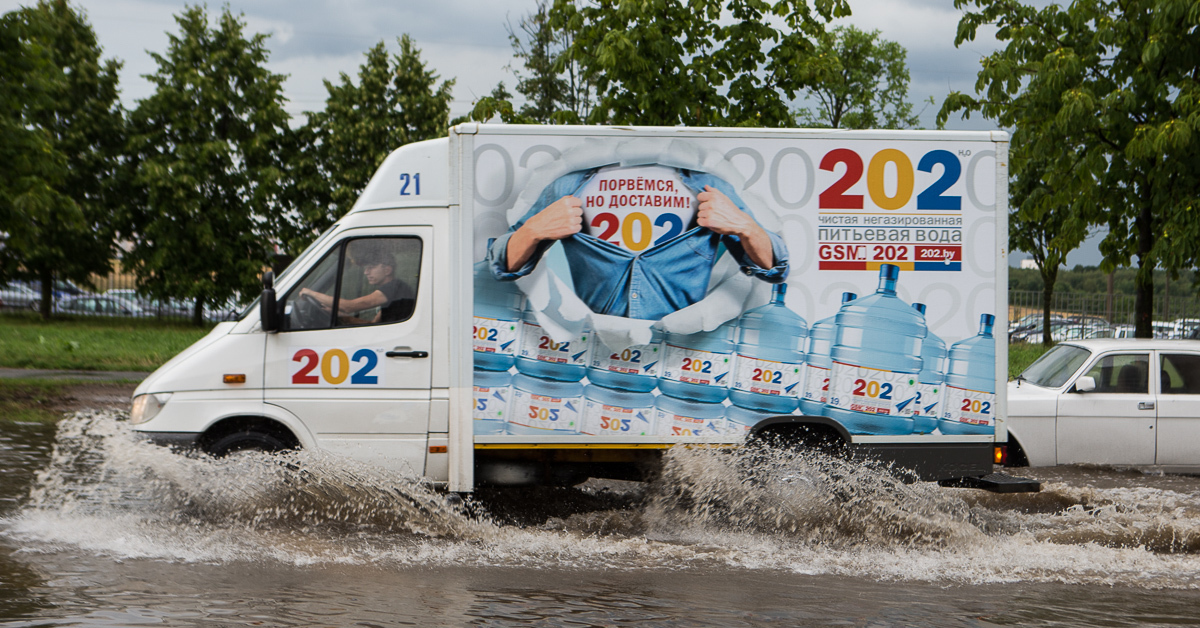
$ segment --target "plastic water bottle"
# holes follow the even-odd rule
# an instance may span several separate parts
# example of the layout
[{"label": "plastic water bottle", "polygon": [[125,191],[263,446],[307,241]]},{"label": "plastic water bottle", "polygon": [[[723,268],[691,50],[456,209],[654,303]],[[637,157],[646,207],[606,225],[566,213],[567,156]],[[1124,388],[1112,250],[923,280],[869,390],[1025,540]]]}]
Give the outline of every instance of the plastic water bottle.
[{"label": "plastic water bottle", "polygon": [[659,436],[720,436],[726,433],[725,413],[727,408],[720,402],[703,402],[677,398],[666,395],[661,395],[656,398],[655,428]]},{"label": "plastic water bottle", "polygon": [[732,403],[742,407],[766,410],[788,415],[797,408],[804,371],[804,349],[808,335],[807,322],[785,305],[786,284],[775,284],[773,289],[771,302],[743,314],[739,320],[739,333],[733,377],[728,397]]},{"label": "plastic water bottle", "polygon": [[[836,329],[836,314],[819,321],[812,326],[809,337],[805,369],[804,390],[799,400],[799,409],[803,415],[816,416],[823,415],[827,397],[831,366],[830,354]],[[843,292],[841,302],[843,304],[855,300],[857,295],[850,292]]]},{"label": "plastic water bottle", "polygon": [[474,433],[478,435],[488,435],[505,434],[509,402],[511,395],[511,375],[505,371],[492,371],[476,368],[473,373],[474,408],[473,413]]},{"label": "plastic water bottle", "polygon": [[993,336],[994,316],[990,314],[982,314],[979,334],[954,344],[950,347],[946,379],[945,401],[938,427],[942,434],[953,435],[989,435],[994,433],[995,425],[995,341]]},{"label": "plastic water bottle", "polygon": [[518,337],[523,308],[524,296],[514,283],[497,281],[485,261],[474,265],[473,279],[474,295],[474,319],[473,334],[474,368],[503,372],[513,366],[518,343]]},{"label": "plastic water bottle", "polygon": [[580,415],[583,399],[583,385],[577,382],[564,382],[518,374],[512,377],[512,394],[508,423],[508,433],[522,435],[544,435],[550,433],[579,434]]},{"label": "plastic water bottle", "polygon": [[654,434],[653,427],[655,396],[649,392],[627,392],[593,384],[584,387],[584,401],[581,433],[589,435],[626,436],[645,436]]},{"label": "plastic water bottle", "polygon": [[[917,387],[918,396],[914,403],[914,434],[928,434],[937,428],[945,376],[946,345],[943,340],[927,330],[927,334],[922,343],[921,357],[922,364]],[[914,302],[913,307],[923,315],[927,312],[925,304]]]},{"label": "plastic water bottle", "polygon": [[595,345],[591,353],[587,375],[589,381],[607,388],[647,393],[653,390],[656,385],[662,356],[662,334],[654,330],[650,344],[632,346],[619,351],[613,351],[602,343],[597,338],[593,338]]},{"label": "plastic water bottle", "polygon": [[742,407],[736,405],[732,405],[726,408],[726,426],[728,434],[745,435],[756,425],[763,420],[779,415],[779,413]]},{"label": "plastic water bottle", "polygon": [[734,350],[734,321],[723,324],[713,331],[684,335],[667,333],[664,338],[663,349],[663,359],[658,385],[661,392],[674,398],[711,403],[723,401],[727,397]]},{"label": "plastic water bottle", "polygon": [[550,337],[538,323],[532,310],[527,309],[523,315],[520,336],[520,347],[516,359],[516,368],[523,374],[539,378],[563,381],[577,382],[584,377],[587,367],[587,354],[591,335],[587,330],[569,339],[559,342]]},{"label": "plastic water bottle", "polygon": [[891,435],[912,434],[914,427],[912,416],[917,393],[916,386],[921,366],[921,343],[927,332],[923,315],[906,304],[895,294],[900,267],[884,263],[880,268],[879,287],[875,293],[843,305],[837,316],[835,341],[831,351],[831,370],[829,399],[825,407],[826,416],[840,422],[850,433]]}]

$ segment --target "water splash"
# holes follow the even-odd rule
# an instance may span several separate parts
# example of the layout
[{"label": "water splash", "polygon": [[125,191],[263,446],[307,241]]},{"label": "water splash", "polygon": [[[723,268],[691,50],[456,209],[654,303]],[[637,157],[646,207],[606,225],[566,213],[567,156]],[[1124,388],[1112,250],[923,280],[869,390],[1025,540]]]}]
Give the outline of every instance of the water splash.
[{"label": "water splash", "polygon": [[864,546],[946,546],[980,541],[983,527],[961,499],[936,485],[916,482],[912,478],[875,463],[847,460],[816,451],[796,452],[766,448],[720,449],[676,448],[667,459],[661,479],[656,482],[649,510],[661,528],[680,529],[703,527],[712,530],[752,532],[780,535],[798,542],[842,549]]},{"label": "water splash", "polygon": [[53,450],[19,512],[0,522],[0,534],[19,541],[25,552],[81,550],[112,557],[204,562],[269,561],[300,565],[317,564],[543,566],[637,570],[737,568],[936,582],[1082,582],[1158,587],[1200,587],[1200,496],[1193,492],[1144,486],[1110,488],[1051,482],[1040,494],[1000,495],[917,482],[885,467],[812,453],[679,447],[667,453],[661,476],[651,483],[590,483],[581,488],[483,491],[459,506],[424,481],[317,451],[299,451],[277,456],[246,454],[220,459],[182,455],[137,440],[118,413],[80,413],[61,422]]}]

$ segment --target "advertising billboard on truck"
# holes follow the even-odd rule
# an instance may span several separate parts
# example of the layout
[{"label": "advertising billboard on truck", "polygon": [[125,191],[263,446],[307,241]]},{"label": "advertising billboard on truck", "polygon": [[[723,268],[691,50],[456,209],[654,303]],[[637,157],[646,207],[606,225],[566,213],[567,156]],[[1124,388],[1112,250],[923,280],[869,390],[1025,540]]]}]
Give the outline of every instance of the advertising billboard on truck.
[{"label": "advertising billboard on truck", "polygon": [[473,421],[476,435],[714,438],[736,437],[773,416],[824,416],[861,435],[990,435],[996,426],[997,344],[991,336],[1005,288],[997,284],[1004,214],[997,211],[997,165],[1006,145],[986,139],[937,139],[931,134],[765,134],[698,132],[687,134],[488,134],[474,143],[470,190],[474,238]]}]

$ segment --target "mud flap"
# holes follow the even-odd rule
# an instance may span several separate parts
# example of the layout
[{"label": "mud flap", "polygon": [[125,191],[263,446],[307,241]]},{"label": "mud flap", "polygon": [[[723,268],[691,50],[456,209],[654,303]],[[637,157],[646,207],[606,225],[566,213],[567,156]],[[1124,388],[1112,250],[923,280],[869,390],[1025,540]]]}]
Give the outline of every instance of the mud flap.
[{"label": "mud flap", "polygon": [[996,493],[1016,493],[1039,492],[1041,487],[1040,482],[1031,479],[1012,476],[1002,473],[992,473],[981,477],[968,477],[938,481],[940,486],[949,487],[972,488],[981,489]]}]

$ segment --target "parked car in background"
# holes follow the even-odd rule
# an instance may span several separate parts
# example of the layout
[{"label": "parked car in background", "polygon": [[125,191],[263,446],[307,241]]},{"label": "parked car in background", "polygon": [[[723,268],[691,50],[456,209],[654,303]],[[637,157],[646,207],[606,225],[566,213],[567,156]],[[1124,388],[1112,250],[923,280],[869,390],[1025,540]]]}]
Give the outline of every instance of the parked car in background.
[{"label": "parked car in background", "polygon": [[4,285],[0,285],[0,307],[11,309],[37,309],[40,302],[40,295],[24,284],[16,283],[11,283]]},{"label": "parked car in background", "polygon": [[1173,323],[1164,321],[1153,321],[1151,324],[1154,338],[1159,339],[1170,339],[1174,337],[1175,328]]},{"label": "parked car in background", "polygon": [[1138,465],[1200,466],[1200,349],[1200,340],[1101,339],[1064,342],[1049,350],[1008,385],[1008,429],[1010,461],[1038,466],[1079,463]]},{"label": "parked car in background", "polygon": [[237,302],[237,300],[231,298],[220,304],[212,304],[207,307],[205,313],[205,320],[209,322],[218,322],[240,320],[242,310],[245,308]]},{"label": "parked car in background", "polygon": [[1043,312],[1034,313],[1028,314],[1014,320],[1010,321],[1008,330],[1010,334],[1015,331],[1035,324],[1043,319]]},{"label": "parked car in background", "polygon": [[1171,323],[1172,327],[1171,337],[1181,339],[1189,338],[1194,331],[1200,328],[1200,319],[1194,318],[1180,318],[1175,320]]},{"label": "parked car in background", "polygon": [[[61,299],[67,297],[88,295],[90,293],[72,282],[64,280],[56,280],[53,284],[52,294],[55,300]],[[41,295],[41,282],[37,280],[27,282],[28,287],[32,289],[37,294]]]},{"label": "parked car in background", "polygon": [[135,303],[118,297],[90,295],[89,296],[69,297],[59,300],[55,306],[55,311],[59,313],[92,316],[121,316],[138,317],[152,315]]},{"label": "parked car in background", "polygon": [[1112,337],[1113,331],[1111,327],[1068,323],[1052,331],[1052,340],[1055,342],[1061,342],[1069,340],[1073,340],[1095,338],[1108,338]]},{"label": "parked car in background", "polygon": [[191,316],[191,311],[187,304],[177,299],[153,299],[139,295],[134,289],[111,289],[106,291],[104,295],[123,299],[137,304],[149,316],[179,318],[187,318]]},{"label": "parked car in background", "polygon": [[[1039,318],[1035,323],[1021,327],[1012,332],[1009,337],[1009,342],[1024,342],[1041,343],[1043,335],[1043,322]],[[1052,318],[1050,322],[1051,337],[1059,330],[1065,328],[1069,323],[1068,319],[1061,318]]]}]

